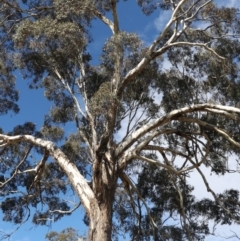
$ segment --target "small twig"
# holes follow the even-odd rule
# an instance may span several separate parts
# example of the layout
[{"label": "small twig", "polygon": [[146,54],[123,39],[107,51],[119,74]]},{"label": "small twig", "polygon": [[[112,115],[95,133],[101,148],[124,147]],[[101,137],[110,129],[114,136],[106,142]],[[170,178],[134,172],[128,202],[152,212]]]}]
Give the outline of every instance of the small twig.
[{"label": "small twig", "polygon": [[2,187],[12,180],[18,173],[19,175],[19,169],[21,165],[25,162],[32,148],[32,146],[30,146],[26,153],[24,157],[19,163],[15,169],[15,170],[11,177],[4,182],[2,182],[4,183],[0,182],[0,187]]},{"label": "small twig", "polygon": [[153,231],[153,237],[155,237],[155,229],[157,229],[157,225],[156,224],[151,216],[150,211],[145,201],[142,197],[138,190],[132,182],[125,173],[122,172],[120,175],[120,178],[126,182],[128,183],[138,196],[139,198],[143,203],[147,211],[150,221],[152,225]]}]

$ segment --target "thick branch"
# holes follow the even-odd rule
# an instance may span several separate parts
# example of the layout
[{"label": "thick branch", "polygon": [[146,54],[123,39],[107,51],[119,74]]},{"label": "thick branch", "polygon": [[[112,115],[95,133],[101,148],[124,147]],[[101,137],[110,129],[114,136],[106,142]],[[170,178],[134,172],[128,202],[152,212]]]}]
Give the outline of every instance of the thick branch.
[{"label": "thick branch", "polygon": [[[228,106],[216,105],[207,103],[203,104],[194,105],[171,111],[171,112],[157,119],[152,121],[141,127],[132,133],[120,143],[116,149],[116,155],[122,155],[123,153],[137,142],[139,142],[138,145],[136,146],[141,148],[135,148],[135,151],[132,152],[132,154],[128,156],[128,161],[132,159],[131,155],[133,155],[134,156],[136,152],[143,148],[152,140],[157,136],[162,134],[162,133],[167,130],[163,130],[163,126],[175,119],[186,121],[194,122],[198,124],[206,126],[207,125],[218,132],[218,133],[222,135],[234,145],[240,147],[240,144],[236,142],[226,133],[215,126],[211,126],[211,125],[196,119],[191,119],[186,117],[181,117],[182,115],[193,112],[213,112],[221,113],[227,117],[236,118],[233,113],[240,114],[240,109],[235,107]],[[124,158],[120,161],[119,166],[122,166],[126,164],[126,158]],[[149,134],[140,142],[139,141],[144,135]]]},{"label": "thick branch", "polygon": [[115,30],[113,22],[106,17],[98,11],[95,9],[92,10],[92,11],[94,15],[98,18],[110,28],[113,34],[115,34]]},{"label": "thick branch", "polygon": [[[225,58],[217,54],[212,48],[208,47],[205,43],[176,42],[180,35],[190,26],[185,23],[182,29],[178,30],[179,22],[179,18],[186,16],[191,9],[191,8],[187,11],[180,15],[178,14],[183,5],[188,1],[186,0],[181,0],[174,8],[172,15],[170,19],[163,30],[160,34],[154,41],[148,49],[145,55],[134,68],[129,71],[125,76],[118,91],[118,96],[120,97],[123,91],[127,84],[133,80],[136,75],[140,73],[149,62],[164,54],[169,48],[176,46],[184,46],[201,47],[212,54],[216,57],[222,61],[225,61]],[[213,0],[209,0],[196,9],[194,13],[190,17],[186,17],[182,22],[191,22],[198,13]],[[173,33],[171,37],[160,47],[158,45],[164,38],[174,23],[175,23],[175,28]],[[160,49],[155,50],[157,46]],[[194,3],[192,7],[195,5]]]},{"label": "thick branch", "polygon": [[94,193],[93,193],[86,180],[79,172],[78,168],[72,162],[71,163],[67,157],[53,142],[40,139],[41,138],[36,138],[30,135],[7,136],[7,135],[0,134],[0,147],[8,146],[14,143],[25,142],[31,143],[32,144],[43,148],[49,152],[49,153],[52,157],[59,165],[63,170],[68,177],[69,180],[79,197],[87,212],[90,213],[91,206],[90,204],[91,200],[95,199]]},{"label": "thick branch", "polygon": [[114,34],[117,34],[119,31],[119,23],[117,14],[116,1],[117,0],[111,0],[112,13],[114,22]]},{"label": "thick branch", "polygon": [[[152,121],[141,127],[128,136],[123,142],[119,143],[118,147],[116,149],[116,154],[118,155],[122,153],[147,133],[149,133],[153,130],[158,129],[156,128],[161,128],[172,120],[185,114],[198,111],[199,112],[203,111],[206,112],[217,110],[229,112],[236,113],[240,114],[240,109],[235,107],[226,106],[209,104],[210,103],[205,103],[207,104],[200,104],[194,105],[171,111],[171,112],[157,119]],[[152,140],[154,136],[155,137],[152,132]],[[151,137],[150,135],[149,140]]]},{"label": "thick branch", "polygon": [[118,92],[118,96],[120,96],[123,90],[127,84],[129,82],[147,65],[150,61],[154,59],[158,56],[165,53],[167,49],[167,46],[165,46],[158,50],[158,51],[157,55],[153,54],[154,50],[159,43],[166,35],[169,30],[176,19],[176,15],[180,8],[187,0],[182,0],[176,7],[172,14],[171,18],[167,24],[166,25],[164,29],[161,33],[152,44],[149,48],[146,54],[138,64],[137,66],[129,71],[124,78]]}]

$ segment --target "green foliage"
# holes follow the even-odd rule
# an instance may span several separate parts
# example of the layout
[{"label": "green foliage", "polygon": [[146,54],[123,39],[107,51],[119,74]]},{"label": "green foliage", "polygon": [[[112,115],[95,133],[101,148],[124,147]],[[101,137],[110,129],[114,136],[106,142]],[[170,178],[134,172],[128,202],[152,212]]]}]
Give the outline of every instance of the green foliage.
[{"label": "green foliage", "polygon": [[17,104],[14,102],[17,102],[19,97],[19,93],[18,92],[15,88],[15,78],[13,74],[11,73],[12,69],[12,65],[11,67],[7,62],[5,55],[4,57],[4,52],[2,52],[0,47],[1,58],[0,56],[0,103],[1,101],[0,109],[0,113],[1,115],[6,114],[10,111],[14,111],[12,112],[17,113],[19,112],[19,108]]},{"label": "green foliage", "polygon": [[[125,193],[119,193],[119,194],[115,201],[116,217],[119,223],[115,228],[120,232],[124,233],[129,232],[132,239],[145,240],[151,240],[151,238],[161,241],[168,240],[177,240],[181,241],[189,239],[186,229],[180,228],[177,224],[178,222],[182,222],[181,217],[182,209],[180,205],[178,192],[174,184],[176,180],[182,192],[184,203],[185,214],[187,217],[189,223],[187,228],[191,236],[192,240],[205,240],[206,235],[210,234],[208,223],[210,220],[216,223],[226,224],[230,225],[234,222],[231,216],[211,199],[207,199],[197,200],[193,194],[194,188],[184,179],[178,181],[167,171],[163,169],[156,169],[154,165],[146,165],[139,167],[141,170],[138,174],[137,186],[142,196],[149,205],[149,211],[158,227],[153,233],[152,225],[147,212],[140,204],[140,200],[135,197],[140,206],[136,206],[136,210],[132,209],[131,201]],[[239,198],[239,191],[230,189],[223,192],[223,194],[219,194],[218,198],[222,200],[226,200],[226,205],[236,220],[239,220],[240,203]],[[132,218],[137,214],[134,212],[138,212],[136,219]]]},{"label": "green foliage", "polygon": [[[77,193],[71,179],[74,174],[64,171],[53,152],[62,152],[67,161],[66,166],[72,164],[87,181],[81,185],[88,188],[96,199],[103,196],[113,187],[114,204],[113,213],[113,239],[118,240],[120,234],[129,234],[133,240],[203,240],[210,234],[209,223],[229,224],[240,221],[240,211],[239,192],[231,188],[215,195],[215,200],[205,199],[199,200],[194,196],[189,175],[193,168],[176,174],[192,165],[196,171],[202,164],[211,170],[212,175],[224,175],[232,171],[228,166],[230,158],[234,154],[238,164],[240,156],[239,144],[240,140],[240,115],[233,111],[201,109],[168,118],[171,111],[200,104],[209,103],[240,107],[240,73],[239,68],[240,44],[239,40],[240,24],[238,9],[219,7],[216,0],[206,4],[205,0],[187,1],[178,9],[168,29],[162,31],[150,46],[143,42],[138,34],[124,31],[124,26],[118,25],[116,6],[118,1],[98,0],[1,0],[0,5],[0,114],[6,114],[11,111],[15,113],[19,112],[18,102],[19,94],[15,87],[15,75],[22,74],[29,82],[29,88],[42,88],[46,99],[50,101],[49,113],[45,116],[43,125],[38,130],[35,124],[30,121],[16,126],[13,130],[7,133],[0,129],[0,133],[9,136],[21,136],[17,141],[0,137],[0,185],[1,208],[4,221],[20,224],[28,219],[30,211],[35,210],[32,223],[42,225],[49,224],[49,220],[56,221],[68,214],[72,208],[64,197]],[[98,65],[92,66],[92,57],[87,51],[92,40],[91,22],[97,19],[101,21],[111,29],[113,35],[108,37],[102,47]],[[182,0],[138,0],[137,2],[144,14],[149,15],[157,9],[172,11]],[[74,229],[68,228],[60,233],[52,232],[46,235],[48,241],[77,241],[78,235]],[[123,173],[136,182],[136,189],[128,183],[124,183]],[[46,141],[48,147],[35,144],[35,140]],[[87,225],[92,222],[87,214],[83,218]],[[23,135],[31,135],[33,139],[27,142]],[[160,165],[154,166],[146,162],[155,162]],[[123,142],[130,139],[135,140],[129,144]],[[96,200],[97,205],[103,205],[101,200]],[[123,147],[125,148],[120,154],[116,152]],[[146,133],[144,128],[152,125]],[[182,205],[180,198],[182,192]]]},{"label": "green foliage", "polygon": [[77,231],[72,228],[67,228],[63,230],[59,233],[54,231],[52,231],[45,236],[46,240],[51,241],[78,241],[79,236],[77,232]]}]

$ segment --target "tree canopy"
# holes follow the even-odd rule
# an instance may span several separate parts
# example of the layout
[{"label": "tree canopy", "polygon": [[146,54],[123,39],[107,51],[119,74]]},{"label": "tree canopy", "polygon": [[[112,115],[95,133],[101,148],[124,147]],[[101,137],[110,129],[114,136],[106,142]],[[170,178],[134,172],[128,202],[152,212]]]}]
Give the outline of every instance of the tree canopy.
[{"label": "tree canopy", "polygon": [[[240,77],[239,73],[240,47],[240,25],[239,10],[234,7],[221,6],[221,0],[137,0],[135,4],[141,9],[143,15],[168,12],[169,17],[165,25],[150,44],[145,42],[138,33],[127,31],[120,21],[118,7],[123,0],[0,0],[0,114],[17,113],[26,107],[18,105],[19,92],[15,86],[17,74],[21,74],[29,83],[29,90],[38,88],[44,90],[44,96],[49,102],[49,113],[43,113],[44,121],[40,129],[32,122],[20,123],[10,131],[0,128],[0,191],[3,220],[22,226],[31,216],[33,224],[44,225],[70,214],[82,205],[85,211],[84,221],[89,226],[88,241],[105,240],[121,240],[121,236],[128,235],[131,240],[180,240],[202,240],[215,233],[210,228],[210,224],[240,224],[240,208],[239,191],[230,187],[218,194],[212,187],[202,168],[210,169],[212,174],[220,176],[239,172],[240,142]],[[100,56],[94,56],[88,48],[94,40],[92,22],[101,21],[111,33],[102,46]],[[212,197],[199,200],[193,193],[194,187],[191,183],[191,176],[193,172],[200,176],[203,184]],[[72,205],[66,198],[72,192],[80,201]],[[58,234],[53,234],[48,240],[56,240]],[[93,64],[92,58],[98,58],[97,64]],[[124,3],[127,9],[130,0]],[[70,230],[75,238],[75,230]],[[66,124],[71,124],[70,131]]]},{"label": "tree canopy", "polygon": [[80,238],[77,232],[77,231],[72,228],[66,228],[59,233],[55,231],[52,231],[45,236],[46,240],[51,241],[83,241],[83,239],[82,237]]}]

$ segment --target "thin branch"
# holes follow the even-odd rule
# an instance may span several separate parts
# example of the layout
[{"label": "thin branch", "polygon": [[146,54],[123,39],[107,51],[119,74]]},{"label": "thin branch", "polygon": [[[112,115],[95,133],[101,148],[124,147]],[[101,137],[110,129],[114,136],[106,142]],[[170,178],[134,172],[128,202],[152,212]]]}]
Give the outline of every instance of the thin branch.
[{"label": "thin branch", "polygon": [[240,236],[236,233],[234,231],[230,230],[231,233],[232,231],[233,235],[228,237],[228,236],[223,237],[219,235],[217,235],[221,237],[222,238],[227,239],[238,238],[236,239],[240,240]]},{"label": "thin branch", "polygon": [[0,188],[7,184],[9,182],[19,173],[19,169],[21,165],[25,162],[32,148],[32,145],[27,151],[24,157],[19,163],[16,167],[14,172],[11,177],[4,182],[0,182]]},{"label": "thin branch", "polygon": [[159,146],[152,145],[148,145],[144,147],[143,146],[142,150],[155,150],[160,152],[167,151],[165,152],[170,152],[175,155],[178,155],[183,157],[188,158],[188,155],[185,154],[181,152],[176,150],[176,149],[174,150],[170,148],[167,148]]},{"label": "thin branch", "polygon": [[[190,15],[190,17],[185,19],[185,21],[191,21],[193,18],[194,20],[194,18],[200,11],[202,9],[212,2],[212,0],[210,0],[206,2],[205,3],[198,7],[194,14],[193,13],[191,17]],[[194,5],[193,3],[192,8]],[[187,13],[186,11],[185,15]]]},{"label": "thin branch", "polygon": [[[84,102],[85,104],[85,108],[87,115],[88,119],[90,123],[92,135],[92,141],[93,145],[92,146],[96,146],[97,144],[97,135],[96,131],[94,127],[94,118],[90,111],[89,112],[88,104],[89,106],[86,90],[85,80],[84,80],[86,75],[85,70],[84,62],[83,61],[82,54],[79,55],[79,59],[80,71],[82,76],[81,80],[82,79],[81,83],[78,84],[82,85],[83,93],[82,92]],[[88,146],[91,152],[93,157],[93,152],[90,144],[89,143],[86,137],[85,136],[84,142],[85,140],[87,144],[88,142]],[[81,85],[80,88],[78,89],[81,89]]]},{"label": "thin branch", "polygon": [[24,135],[10,136],[2,134],[0,134],[0,146],[8,146],[15,143],[23,142],[27,142],[40,147],[47,150],[51,156],[65,172],[69,180],[79,197],[87,212],[90,212],[91,205],[90,204],[92,200],[96,201],[95,196],[92,190],[88,184],[85,178],[82,176],[77,167],[74,163],[70,162],[68,158],[53,142],[44,140],[30,135]]},{"label": "thin branch", "polygon": [[138,155],[137,156],[136,154],[135,159],[138,159],[148,163],[153,164],[166,169],[170,171],[171,172],[172,172],[177,175],[179,175],[179,172],[172,167],[171,165],[167,165],[162,163],[159,161],[154,160],[149,158]]},{"label": "thin branch", "polygon": [[55,73],[61,81],[64,86],[71,96],[74,102],[77,109],[84,118],[86,118],[86,117],[81,107],[80,106],[78,101],[74,94],[73,94],[71,89],[69,85],[60,74],[58,70],[56,68],[54,71]]},{"label": "thin branch", "polygon": [[30,210],[27,206],[28,214],[25,220],[24,220],[12,231],[10,233],[6,233],[2,231],[0,231],[1,234],[2,232],[0,239],[1,240],[5,240],[7,237],[10,241],[10,238],[21,226],[29,220],[30,216]]},{"label": "thin branch", "polygon": [[67,211],[59,210],[51,210],[53,211],[50,210],[51,213],[55,213],[58,212],[56,213],[66,214],[70,214],[74,212],[79,206],[80,208],[81,202],[79,202],[79,204],[75,206],[72,210]]},{"label": "thin branch", "polygon": [[224,207],[214,191],[210,188],[209,184],[205,176],[199,167],[196,167],[196,169],[199,173],[202,178],[207,190],[207,191],[211,193],[215,200],[223,210],[227,212],[232,219],[238,224],[240,224],[240,221],[236,219],[233,215],[228,209]]},{"label": "thin branch", "polygon": [[[189,167],[180,169],[179,172],[179,173],[188,172],[196,168],[197,167],[201,166],[204,162],[205,163],[209,154],[210,141],[207,137],[207,144],[203,146],[205,146],[205,152],[204,156],[202,152],[201,151],[202,156],[201,161],[199,162],[197,157],[197,153],[195,151],[194,154],[196,161],[196,163],[195,163],[189,159],[188,160],[193,163],[195,164]],[[200,152],[201,150],[199,147]]]},{"label": "thin branch", "polygon": [[[87,118],[82,109],[75,95],[73,94],[71,89],[69,85],[60,74],[58,70],[56,69],[55,68],[55,73],[61,81],[64,86],[71,96],[75,104],[76,109],[77,109],[82,116],[86,119],[88,119]],[[90,151],[92,152],[92,149],[88,139],[82,130],[77,125],[80,134],[84,140]],[[76,114],[77,116],[75,117],[78,118],[77,112]],[[84,108],[87,110],[87,107]],[[76,124],[78,125],[78,121]],[[90,116],[91,118],[91,115],[87,115]],[[88,112],[87,112],[88,114],[90,113]],[[75,120],[77,121],[79,119]],[[93,130],[92,130],[93,132],[95,131]]]},{"label": "thin branch", "polygon": [[177,118],[182,121],[189,122],[197,123],[198,124],[207,128],[213,129],[214,130],[221,135],[232,144],[239,148],[240,148],[240,143],[236,142],[233,138],[231,138],[229,134],[223,130],[222,130],[214,125],[208,123],[194,118],[182,117]]},{"label": "thin branch", "polygon": [[122,177],[122,181],[123,183],[124,189],[129,197],[130,198],[130,202],[132,207],[132,209],[140,224],[139,218],[140,218],[138,213],[137,212],[135,208],[136,204],[133,198],[132,191],[131,191],[129,183],[124,179]]},{"label": "thin branch", "polygon": [[37,186],[42,176],[42,174],[44,170],[45,164],[49,156],[49,152],[45,149],[44,150],[44,154],[41,161],[39,163],[36,167],[35,169],[36,175],[29,189],[30,191],[33,186]]},{"label": "thin branch", "polygon": [[181,210],[180,214],[183,218],[184,226],[185,230],[186,230],[189,241],[192,241],[192,239],[190,231],[188,227],[186,214],[185,211],[184,205],[183,200],[184,202],[182,192],[176,181],[171,172],[170,173],[170,174],[173,184],[175,187],[179,195],[179,201]]},{"label": "thin branch", "polygon": [[[136,106],[134,102],[133,101],[133,105],[129,107],[128,122],[127,128],[126,129],[126,133],[124,137],[121,139],[123,140],[127,137],[130,132],[132,132],[133,129],[137,126],[138,122],[141,118],[144,115],[145,111],[140,112],[142,113],[136,122],[136,124],[134,124],[131,128],[130,130],[130,127],[132,123],[132,122],[137,115],[138,113],[138,111],[141,106],[140,106],[141,104],[140,103],[142,99],[143,95],[142,94],[139,100],[136,104]],[[132,116],[132,112],[134,112],[133,114]]]},{"label": "thin branch", "polygon": [[[211,48],[206,45],[208,44],[200,43],[196,43],[198,42],[193,43],[189,42],[176,42],[174,43],[169,43],[168,47],[179,46],[186,46],[197,47],[201,47],[203,48],[214,55],[216,57],[222,61],[223,61],[227,60],[223,57],[219,55]],[[161,53],[161,48],[160,50],[156,51],[157,54],[158,52],[159,51],[160,55]]]},{"label": "thin branch", "polygon": [[122,172],[120,175],[120,177],[123,181],[128,183],[137,195],[139,198],[143,203],[146,209],[151,223],[153,228],[153,232],[155,232],[155,229],[158,228],[156,224],[151,216],[150,211],[145,201],[142,197],[138,190],[131,180],[130,180],[126,174]]}]

